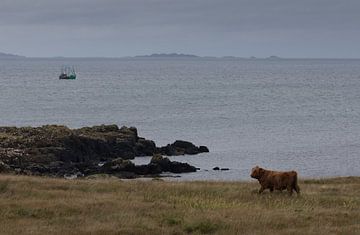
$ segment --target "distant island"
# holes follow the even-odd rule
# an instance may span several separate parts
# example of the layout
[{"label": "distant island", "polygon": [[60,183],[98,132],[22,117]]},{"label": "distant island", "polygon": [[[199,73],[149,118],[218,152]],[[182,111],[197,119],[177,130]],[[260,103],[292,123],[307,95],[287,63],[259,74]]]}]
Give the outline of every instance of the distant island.
[{"label": "distant island", "polygon": [[148,55],[141,55],[121,57],[66,57],[62,56],[46,57],[29,57],[23,56],[7,53],[0,52],[0,59],[20,59],[29,58],[27,59],[35,58],[58,59],[114,59],[156,59],[191,59],[195,59],[218,60],[249,60],[247,59],[254,60],[279,60],[284,58],[273,55],[268,57],[261,58],[252,56],[250,57],[226,56],[217,57],[215,56],[201,56],[192,54],[176,53],[155,53]]},{"label": "distant island", "polygon": [[274,60],[278,60],[283,58],[276,56],[273,55],[268,57],[265,59]]},{"label": "distant island", "polygon": [[168,53],[154,53],[156,54],[147,55],[143,55],[135,56],[135,58],[200,58],[200,56],[190,54]]},{"label": "distant island", "polygon": [[0,52],[0,59],[15,59],[20,58],[24,58],[26,57],[12,54],[4,53]]}]

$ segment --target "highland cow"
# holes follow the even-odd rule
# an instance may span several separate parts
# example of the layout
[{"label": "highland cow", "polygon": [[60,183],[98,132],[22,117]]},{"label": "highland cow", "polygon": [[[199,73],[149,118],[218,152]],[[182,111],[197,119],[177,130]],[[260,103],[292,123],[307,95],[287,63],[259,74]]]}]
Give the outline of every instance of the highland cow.
[{"label": "highland cow", "polygon": [[259,193],[260,195],[265,189],[269,189],[271,193],[275,188],[275,190],[279,190],[281,191],[285,189],[288,191],[289,195],[292,195],[294,189],[299,195],[300,193],[300,189],[297,183],[297,172],[295,171],[282,172],[276,171],[272,171],[261,168],[257,166],[253,168],[250,176],[258,180],[261,186]]}]

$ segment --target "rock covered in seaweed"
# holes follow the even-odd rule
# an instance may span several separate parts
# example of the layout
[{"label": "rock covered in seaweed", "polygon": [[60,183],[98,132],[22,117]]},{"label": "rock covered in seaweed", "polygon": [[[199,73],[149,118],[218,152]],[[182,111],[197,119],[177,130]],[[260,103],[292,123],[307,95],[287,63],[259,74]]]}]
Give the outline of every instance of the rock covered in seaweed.
[{"label": "rock covered in seaweed", "polygon": [[159,165],[162,171],[165,172],[179,173],[190,172],[196,172],[196,167],[192,166],[187,163],[183,163],[175,161],[170,161],[169,158],[163,156],[159,154],[155,154],[152,158],[150,163]]},{"label": "rock covered in seaweed", "polygon": [[19,128],[13,127],[0,127],[0,161],[4,157],[24,161],[49,163],[54,161],[73,162],[82,162],[104,160],[117,158],[132,159],[136,156],[150,156],[156,153],[160,153],[164,155],[196,154],[202,152],[208,152],[207,147],[203,146],[198,147],[191,143],[186,141],[177,141],[164,147],[158,148],[153,141],[138,136],[137,128],[133,127],[123,127],[119,128],[115,125],[105,125],[89,127],[85,127],[78,129],[70,129],[65,126],[48,125],[40,127],[23,127]]},{"label": "rock covered in seaweed", "polygon": [[[176,172],[189,172],[195,170],[184,163],[173,162],[169,163],[166,159],[158,163],[152,162],[148,165],[136,166],[126,159],[132,159],[136,156],[150,156],[157,153],[168,155],[193,154],[209,151],[205,146],[198,147],[189,142],[183,141],[176,141],[172,144],[161,148],[157,147],[153,141],[138,136],[138,130],[134,127],[122,127],[120,128],[116,125],[104,125],[75,129],[71,129],[65,126],[49,125],[40,127],[0,127],[0,160],[2,164],[0,171],[4,172],[9,170],[21,174],[48,175],[59,176],[73,174],[84,174],[86,175],[98,173],[125,172],[133,172],[136,174],[156,174],[163,171]],[[105,162],[105,165],[99,171],[98,162]]]},{"label": "rock covered in seaweed", "polygon": [[164,155],[172,156],[177,155],[182,155],[187,154],[192,155],[201,153],[205,152],[209,152],[209,149],[205,146],[200,146],[198,147],[193,144],[193,143],[186,141],[180,140],[176,140],[175,142],[166,146],[159,148],[159,152]]},{"label": "rock covered in seaweed", "polygon": [[11,170],[10,166],[9,166],[3,162],[1,160],[0,163],[0,173],[7,173],[11,171]]}]

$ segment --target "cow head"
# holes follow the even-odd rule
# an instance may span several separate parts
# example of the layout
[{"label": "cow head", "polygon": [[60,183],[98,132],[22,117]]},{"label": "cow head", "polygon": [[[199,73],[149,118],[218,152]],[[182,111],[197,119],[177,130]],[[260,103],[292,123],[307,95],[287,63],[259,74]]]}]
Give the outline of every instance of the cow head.
[{"label": "cow head", "polygon": [[252,168],[251,175],[249,175],[253,178],[258,179],[263,175],[264,171],[264,169],[259,167],[260,166],[255,166],[257,167]]}]

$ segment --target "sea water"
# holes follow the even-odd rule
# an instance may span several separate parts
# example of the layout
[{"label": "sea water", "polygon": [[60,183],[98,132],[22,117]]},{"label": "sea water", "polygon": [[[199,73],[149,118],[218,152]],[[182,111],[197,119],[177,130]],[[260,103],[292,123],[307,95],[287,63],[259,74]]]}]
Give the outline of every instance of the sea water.
[{"label": "sea water", "polygon": [[[250,60],[182,59],[65,59],[34,59],[0,60],[0,126],[38,126],[48,124],[62,124],[73,128],[103,124],[113,124],[137,127],[140,136],[154,140],[159,147],[178,140],[187,140],[199,145],[209,146],[210,153],[169,157],[173,160],[190,163],[201,169],[197,173],[181,174],[180,180],[248,180],[251,168],[256,165],[277,170],[297,170],[300,177],[324,177],[360,175],[360,60],[290,59],[265,60],[257,59]],[[76,66],[77,80],[58,80],[62,65]],[[134,162],[142,164],[150,161],[149,157],[136,158]],[[215,171],[211,169],[216,166],[230,169],[227,171]]]}]

